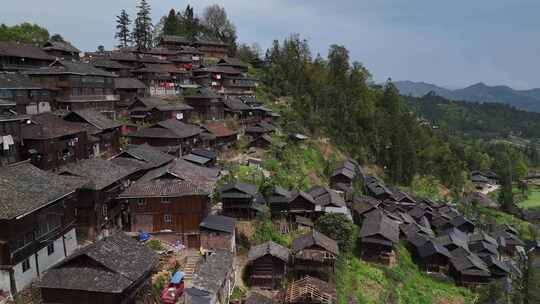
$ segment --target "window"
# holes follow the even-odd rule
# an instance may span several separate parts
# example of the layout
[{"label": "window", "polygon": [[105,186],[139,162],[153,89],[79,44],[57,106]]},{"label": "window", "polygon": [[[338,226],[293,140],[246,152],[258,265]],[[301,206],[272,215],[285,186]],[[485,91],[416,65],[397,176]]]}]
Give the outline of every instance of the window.
[{"label": "window", "polygon": [[164,222],[168,224],[171,224],[172,222],[172,215],[168,214],[164,215]]},{"label": "window", "polygon": [[108,215],[108,208],[106,204],[102,205],[102,215],[103,217],[107,217]]},{"label": "window", "polygon": [[167,204],[171,203],[171,199],[168,197],[162,197],[161,199],[161,203]]},{"label": "window", "polygon": [[141,207],[142,207],[146,206],[146,200],[144,198],[141,198],[137,199],[137,205]]},{"label": "window", "polygon": [[28,257],[27,259],[25,259],[22,263],[22,267],[23,273],[30,269],[30,261]]},{"label": "window", "polygon": [[48,256],[52,255],[53,254],[55,250],[54,243],[52,243],[48,245],[47,248],[47,252]]}]

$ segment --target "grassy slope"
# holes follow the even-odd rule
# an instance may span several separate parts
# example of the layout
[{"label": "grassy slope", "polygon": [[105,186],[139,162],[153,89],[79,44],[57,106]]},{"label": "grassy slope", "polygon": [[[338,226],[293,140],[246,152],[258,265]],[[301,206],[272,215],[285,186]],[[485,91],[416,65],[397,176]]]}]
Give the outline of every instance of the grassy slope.
[{"label": "grassy slope", "polygon": [[398,250],[398,262],[396,266],[389,268],[365,262],[355,257],[348,257],[341,260],[338,265],[336,277],[338,292],[338,303],[345,304],[351,299],[355,299],[360,303],[383,303],[424,304],[436,303],[440,304],[453,303],[473,303],[476,295],[464,288],[457,287],[451,282],[445,282],[432,278],[420,271],[405,248],[401,245]]},{"label": "grassy slope", "polygon": [[528,195],[527,199],[526,199],[518,204],[519,207],[527,209],[528,208],[540,208],[540,188],[535,187],[535,188],[530,189]]}]

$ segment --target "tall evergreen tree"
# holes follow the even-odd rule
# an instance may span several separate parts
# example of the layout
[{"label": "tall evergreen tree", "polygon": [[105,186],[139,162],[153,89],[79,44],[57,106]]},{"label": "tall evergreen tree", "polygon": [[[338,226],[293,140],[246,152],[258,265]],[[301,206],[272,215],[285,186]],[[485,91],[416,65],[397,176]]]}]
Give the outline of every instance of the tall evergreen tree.
[{"label": "tall evergreen tree", "polygon": [[115,38],[119,40],[118,48],[127,47],[132,41],[131,36],[129,28],[131,21],[129,15],[123,8],[120,14],[120,15],[116,16],[116,20],[117,24],[116,27],[117,31],[115,35]]},{"label": "tall evergreen tree", "polygon": [[188,5],[181,16],[183,31],[184,34],[186,38],[190,40],[194,40],[198,35],[200,33],[200,29],[201,29],[199,20],[195,15],[193,8],[189,5]]},{"label": "tall evergreen tree", "polygon": [[153,42],[152,37],[152,22],[150,14],[151,12],[151,8],[147,1],[148,0],[140,0],[138,7],[137,5],[138,10],[137,17],[135,20],[135,27],[133,33],[132,33],[135,44],[138,49],[146,49],[151,47]]},{"label": "tall evergreen tree", "polygon": [[166,17],[165,22],[163,28],[163,34],[166,35],[178,35],[179,33],[179,22],[176,11],[172,8],[169,12],[168,16]]},{"label": "tall evergreen tree", "polygon": [[533,304],[540,303],[540,269],[536,268],[534,264],[535,258],[533,254],[530,254],[529,256],[526,274],[525,279],[525,285],[524,304]]}]

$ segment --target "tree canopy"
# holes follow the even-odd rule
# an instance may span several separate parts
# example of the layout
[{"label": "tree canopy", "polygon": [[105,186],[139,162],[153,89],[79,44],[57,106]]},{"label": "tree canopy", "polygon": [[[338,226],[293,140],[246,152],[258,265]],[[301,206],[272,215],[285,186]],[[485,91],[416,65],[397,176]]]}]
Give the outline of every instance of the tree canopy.
[{"label": "tree canopy", "polygon": [[10,26],[3,24],[0,25],[0,41],[7,41],[23,43],[28,43],[32,44],[41,45],[48,41],[50,39],[48,30],[36,24],[26,22],[18,25]]}]

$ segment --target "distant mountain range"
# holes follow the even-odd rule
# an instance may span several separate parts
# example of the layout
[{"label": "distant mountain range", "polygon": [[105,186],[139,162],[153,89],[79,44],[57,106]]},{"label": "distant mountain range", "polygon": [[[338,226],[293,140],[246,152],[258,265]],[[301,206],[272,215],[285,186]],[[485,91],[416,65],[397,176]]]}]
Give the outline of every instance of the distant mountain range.
[{"label": "distant mountain range", "polygon": [[462,89],[451,90],[432,84],[422,82],[402,81],[398,81],[394,83],[402,95],[408,95],[416,97],[420,97],[432,92],[442,97],[452,100],[457,100],[475,102],[491,102],[508,104],[522,110],[534,112],[540,112],[540,88],[528,90],[516,90],[506,86],[489,86],[483,83],[478,83]]}]

